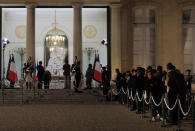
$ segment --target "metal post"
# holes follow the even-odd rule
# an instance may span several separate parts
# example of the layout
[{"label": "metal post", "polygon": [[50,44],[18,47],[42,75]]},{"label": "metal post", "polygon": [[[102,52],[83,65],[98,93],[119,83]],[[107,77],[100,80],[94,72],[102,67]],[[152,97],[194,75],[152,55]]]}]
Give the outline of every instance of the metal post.
[{"label": "metal post", "polygon": [[[149,105],[149,110],[151,113],[151,120],[153,116],[152,113],[153,108],[152,110],[153,107],[152,103],[154,102],[150,102]],[[153,97],[151,91],[150,93],[150,97]],[[151,121],[152,123],[152,120]]]},{"label": "metal post", "polygon": [[112,94],[113,96],[112,89],[112,85],[111,88],[111,103],[112,101]]},{"label": "metal post", "polygon": [[128,86],[127,89],[126,93],[127,92],[126,94],[127,96],[127,106],[129,109],[129,103],[128,90]]},{"label": "metal post", "polygon": [[166,117],[165,116],[165,103],[163,101],[165,97],[164,93],[162,96],[162,111],[163,119],[161,127],[166,127],[165,122]]},{"label": "metal post", "polygon": [[137,112],[139,113],[139,108],[138,103],[138,99],[136,95],[137,90],[135,93],[136,104],[137,108]]},{"label": "metal post", "polygon": [[143,101],[142,105],[143,107],[142,112],[143,110],[142,114],[142,118],[145,118],[145,107],[144,103],[144,99],[143,97]]},{"label": "metal post", "polygon": [[194,131],[195,129],[195,94],[193,95],[192,104],[192,118],[193,122],[192,127],[192,131]]},{"label": "metal post", "polygon": [[3,45],[3,77],[2,84],[3,82],[2,91],[3,104],[4,104],[5,98],[4,99],[4,95],[5,81],[5,66],[4,57],[5,49],[5,45]]},{"label": "metal post", "polygon": [[[180,126],[181,126],[180,123],[181,125],[180,118],[180,110],[179,103],[178,101],[177,108],[177,113],[178,119],[177,117],[178,120],[177,127],[176,131],[181,131]],[[179,95],[177,95],[177,99],[175,100],[179,100]]]}]

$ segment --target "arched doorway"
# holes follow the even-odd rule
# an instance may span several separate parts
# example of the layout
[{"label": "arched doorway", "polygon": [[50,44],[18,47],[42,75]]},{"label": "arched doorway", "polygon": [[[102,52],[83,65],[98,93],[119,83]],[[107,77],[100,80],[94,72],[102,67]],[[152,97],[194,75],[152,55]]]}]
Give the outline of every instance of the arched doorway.
[{"label": "arched doorway", "polygon": [[46,70],[50,71],[52,75],[61,76],[63,75],[63,68],[62,68],[65,61],[65,60],[68,61],[68,39],[64,31],[55,27],[55,28],[52,29],[48,31],[45,37],[44,52],[44,63]]}]

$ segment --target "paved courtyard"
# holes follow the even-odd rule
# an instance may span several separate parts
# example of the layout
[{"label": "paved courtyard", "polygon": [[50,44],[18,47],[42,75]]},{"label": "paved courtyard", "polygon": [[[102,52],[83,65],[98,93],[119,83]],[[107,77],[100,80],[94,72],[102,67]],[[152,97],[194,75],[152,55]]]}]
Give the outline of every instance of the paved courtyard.
[{"label": "paved courtyard", "polygon": [[5,105],[0,107],[0,131],[162,131],[172,131],[172,128],[161,128],[159,122],[150,124],[146,119],[142,119],[140,115],[135,114],[135,112],[128,111],[128,107],[116,104],[110,105],[69,105],[61,105],[49,104],[47,105],[15,105],[7,106]]}]

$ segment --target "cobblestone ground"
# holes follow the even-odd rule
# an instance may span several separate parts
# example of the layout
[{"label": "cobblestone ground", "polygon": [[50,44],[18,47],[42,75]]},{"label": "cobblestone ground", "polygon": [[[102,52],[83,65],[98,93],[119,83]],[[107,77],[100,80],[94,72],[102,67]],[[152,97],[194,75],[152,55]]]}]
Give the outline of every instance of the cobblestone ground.
[{"label": "cobblestone ground", "polygon": [[127,107],[115,104],[113,105],[72,105],[55,105],[50,104],[46,105],[23,105],[19,106],[15,105],[7,106],[5,105],[0,107],[0,131],[168,131],[172,131],[172,128],[161,128],[159,124],[151,124],[147,121],[143,119],[138,115],[133,112],[129,111]]}]

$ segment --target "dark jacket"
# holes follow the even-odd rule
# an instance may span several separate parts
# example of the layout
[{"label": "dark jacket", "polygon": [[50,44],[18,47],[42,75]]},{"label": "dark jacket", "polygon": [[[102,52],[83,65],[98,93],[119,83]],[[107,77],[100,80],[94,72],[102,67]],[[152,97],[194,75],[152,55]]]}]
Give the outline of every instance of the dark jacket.
[{"label": "dark jacket", "polygon": [[70,65],[68,64],[64,64],[63,67],[64,73],[63,71],[64,76],[69,76],[70,74]]},{"label": "dark jacket", "polygon": [[42,78],[44,74],[44,67],[42,65],[38,65],[37,68],[38,72],[37,75],[39,79],[39,81],[43,79]]},{"label": "dark jacket", "polygon": [[44,82],[50,82],[51,80],[51,74],[48,70],[44,72],[43,79]]},{"label": "dark jacket", "polygon": [[86,79],[89,80],[93,78],[93,69],[92,68],[88,68],[85,75]]},{"label": "dark jacket", "polygon": [[104,70],[102,73],[102,84],[106,84],[109,85],[110,83],[110,76],[108,71]]}]

